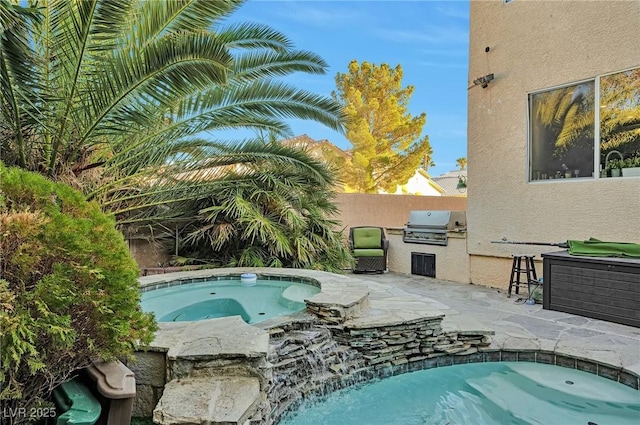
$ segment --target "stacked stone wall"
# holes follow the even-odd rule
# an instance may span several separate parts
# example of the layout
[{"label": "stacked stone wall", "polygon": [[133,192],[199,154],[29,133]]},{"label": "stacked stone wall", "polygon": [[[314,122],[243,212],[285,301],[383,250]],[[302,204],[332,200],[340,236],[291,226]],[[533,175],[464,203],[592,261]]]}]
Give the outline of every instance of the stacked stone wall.
[{"label": "stacked stone wall", "polygon": [[345,346],[341,346],[334,340],[330,330],[317,324],[306,322],[304,323],[289,323],[285,326],[279,326],[270,329],[270,339],[268,361],[271,365],[269,389],[267,395],[272,406],[271,419],[277,418],[294,403],[301,398],[306,397],[327,385],[341,386],[344,376],[364,366],[364,361],[357,351]]},{"label": "stacked stone wall", "polygon": [[135,375],[136,385],[136,396],[134,400],[133,413],[133,417],[151,417],[153,410],[163,394],[164,387],[167,381],[166,352],[144,351],[146,352],[135,352],[133,361],[128,362],[127,367],[133,371]]},{"label": "stacked stone wall", "polygon": [[369,307],[367,291],[359,293],[353,294],[353,298],[352,302],[346,303],[331,303],[315,302],[311,300],[305,300],[307,311],[317,317],[323,323],[329,325],[338,325],[344,323],[345,321],[361,315]]},{"label": "stacked stone wall", "polygon": [[268,361],[271,365],[269,389],[266,395],[271,403],[271,417],[254,423],[259,424],[270,424],[303,399],[312,395],[325,394],[353,384],[394,374],[392,371],[403,365],[409,365],[405,371],[422,369],[433,358],[451,355],[456,356],[468,356],[490,345],[488,336],[492,332],[474,331],[469,332],[457,331],[445,332],[442,328],[442,315],[394,324],[358,324],[343,320],[341,324],[336,324],[337,315],[331,314],[329,324],[322,320],[313,323],[293,324],[271,328]]},{"label": "stacked stone wall", "polygon": [[333,331],[338,342],[349,346],[359,351],[363,356],[367,366],[392,366],[447,355],[466,355],[475,353],[479,348],[489,346],[490,341],[486,333],[470,333],[463,335],[458,332],[444,332],[441,325],[442,317],[437,318],[418,320],[408,323],[404,323],[374,327],[353,327],[345,326],[340,329],[334,328]]}]

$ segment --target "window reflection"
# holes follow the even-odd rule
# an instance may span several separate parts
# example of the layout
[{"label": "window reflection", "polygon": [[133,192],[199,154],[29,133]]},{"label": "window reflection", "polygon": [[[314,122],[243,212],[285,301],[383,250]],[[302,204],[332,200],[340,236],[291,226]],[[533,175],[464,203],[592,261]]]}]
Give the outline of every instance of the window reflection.
[{"label": "window reflection", "polygon": [[600,168],[602,177],[616,177],[624,174],[624,168],[633,166],[637,162],[640,167],[640,68],[601,77],[600,85]]},{"label": "window reflection", "polygon": [[530,95],[530,125],[531,131],[530,154],[530,180],[588,177],[593,177],[594,133],[594,104],[595,98],[594,91],[595,83],[591,81],[536,94]]},{"label": "window reflection", "polygon": [[[529,95],[530,132],[529,155],[530,181],[539,180],[584,177],[624,177],[640,175],[640,68],[604,76],[594,80]],[[600,154],[598,163],[594,165],[594,152],[597,146]],[[595,92],[595,81],[599,81],[599,91]]]}]

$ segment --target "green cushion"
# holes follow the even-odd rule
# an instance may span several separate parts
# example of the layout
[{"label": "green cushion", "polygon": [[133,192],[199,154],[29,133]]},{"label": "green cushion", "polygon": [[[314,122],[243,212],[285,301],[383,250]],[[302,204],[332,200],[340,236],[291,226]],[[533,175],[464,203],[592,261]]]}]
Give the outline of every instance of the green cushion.
[{"label": "green cushion", "polygon": [[384,252],[383,249],[354,249],[353,254],[354,256],[359,257],[380,257],[384,256]]},{"label": "green cushion", "polygon": [[361,248],[365,249],[372,248],[381,248],[381,229],[377,228],[358,228],[353,230],[353,236],[354,248]]},{"label": "green cushion", "polygon": [[568,252],[572,255],[614,257],[621,257],[640,258],[640,244],[620,242],[605,242],[594,238],[585,241],[571,240],[567,241],[569,248]]}]

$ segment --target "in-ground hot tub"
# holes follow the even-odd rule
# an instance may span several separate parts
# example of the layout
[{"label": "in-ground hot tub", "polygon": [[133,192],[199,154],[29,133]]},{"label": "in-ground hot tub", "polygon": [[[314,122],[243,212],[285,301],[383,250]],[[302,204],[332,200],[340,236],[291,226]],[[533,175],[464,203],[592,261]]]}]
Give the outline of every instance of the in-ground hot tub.
[{"label": "in-ground hot tub", "polygon": [[240,315],[246,323],[253,324],[275,317],[291,314],[304,310],[306,306],[304,300],[320,292],[320,287],[310,280],[291,276],[257,276],[256,284],[247,285],[242,283],[240,274],[164,282],[142,288],[141,304],[144,311],[153,312],[159,322],[193,321]]}]

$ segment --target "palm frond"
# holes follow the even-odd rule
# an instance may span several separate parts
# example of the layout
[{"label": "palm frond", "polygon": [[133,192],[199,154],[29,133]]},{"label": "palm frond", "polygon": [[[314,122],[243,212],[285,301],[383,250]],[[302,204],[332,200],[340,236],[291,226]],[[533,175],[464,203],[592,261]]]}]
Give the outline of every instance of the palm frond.
[{"label": "palm frond", "polygon": [[295,72],[303,72],[320,75],[325,74],[328,64],[318,55],[311,52],[290,50],[283,52],[260,51],[237,55],[234,64],[234,80],[241,81],[250,81],[258,79],[271,78],[288,75]]},{"label": "palm frond", "polygon": [[132,22],[129,33],[134,33],[136,43],[144,45],[168,34],[173,34],[181,32],[190,32],[196,29],[207,29],[216,25],[218,21],[228,16],[242,5],[247,0],[177,0],[159,1],[141,1],[137,22]]},{"label": "palm frond", "polygon": [[137,123],[136,128],[144,128],[148,122],[145,117],[154,115],[156,109],[167,109],[172,106],[176,97],[181,97],[194,91],[225,84],[231,58],[225,48],[215,38],[205,34],[184,34],[179,37],[168,37],[146,46],[144,50],[130,49],[116,52],[108,65],[96,71],[91,82],[86,89],[88,93],[93,93],[90,104],[93,109],[92,120],[80,138],[81,142],[88,139],[95,129],[97,135],[102,135],[100,130],[106,127],[109,131],[105,134],[112,133],[118,123]]},{"label": "palm frond", "polygon": [[261,80],[244,84],[234,85],[224,88],[216,87],[188,97],[180,104],[169,130],[170,134],[179,134],[183,131],[187,133],[234,128],[265,128],[265,124],[271,124],[273,119],[307,119],[319,122],[339,132],[343,131],[344,116],[340,105],[333,99],[298,89],[279,81]]},{"label": "palm frond", "polygon": [[32,132],[31,128],[38,123],[39,119],[38,104],[39,106],[39,85],[37,80],[33,78],[38,60],[29,46],[29,22],[39,22],[39,16],[36,11],[11,4],[5,0],[0,0],[0,149],[1,159],[8,165],[14,164],[23,167],[27,167],[28,157],[28,141],[25,137],[25,133]]},{"label": "palm frond", "polygon": [[219,38],[226,44],[229,49],[267,49],[276,52],[286,52],[294,47],[290,39],[284,34],[268,26],[254,23],[239,23],[216,29]]},{"label": "palm frond", "polygon": [[54,58],[44,58],[53,62],[59,78],[64,80],[64,84],[54,82],[48,89],[60,91],[60,106],[58,110],[55,134],[51,139],[51,149],[46,160],[49,175],[54,173],[58,159],[58,153],[63,147],[65,140],[71,139],[74,131],[75,116],[73,112],[83,85],[83,70],[91,65],[91,49],[99,51],[108,41],[109,36],[114,37],[114,33],[106,33],[96,36],[97,31],[93,29],[94,25],[104,26],[105,20],[110,19],[109,13],[117,15],[114,8],[101,8],[99,0],[76,1],[66,1],[54,0],[49,3],[47,29],[49,37],[41,39],[48,45],[44,51],[50,51]]}]

